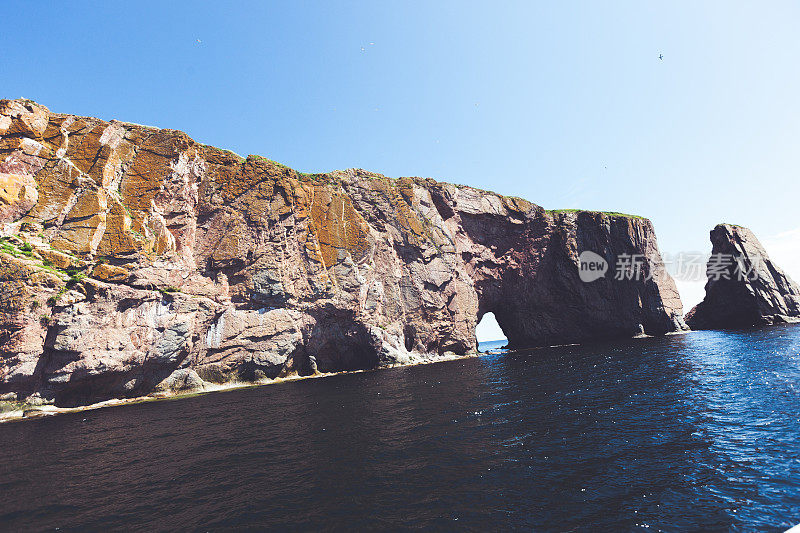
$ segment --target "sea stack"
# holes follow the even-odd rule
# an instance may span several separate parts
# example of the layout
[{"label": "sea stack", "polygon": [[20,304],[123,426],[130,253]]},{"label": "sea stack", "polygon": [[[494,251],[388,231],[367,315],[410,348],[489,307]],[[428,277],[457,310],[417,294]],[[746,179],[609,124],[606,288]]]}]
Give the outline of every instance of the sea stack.
[{"label": "sea stack", "polygon": [[[581,211],[550,212],[524,199],[422,178],[391,178],[358,169],[307,175],[260,156],[246,157],[196,142],[180,131],[50,112],[47,108],[29,100],[1,100],[0,105],[0,174],[4,188],[0,200],[0,291],[0,394],[39,398],[66,406],[148,394],[155,390],[201,388],[204,382],[260,381],[281,377],[391,366],[476,352],[475,326],[484,314],[492,311],[514,348],[671,332],[683,328],[681,302],[673,280],[662,269],[652,222],[639,216]],[[587,282],[580,279],[580,255],[589,250],[611,266],[606,276]],[[613,276],[616,257],[646,257],[641,277]]]},{"label": "sea stack", "polygon": [[759,326],[800,320],[800,287],[776,265],[772,262],[760,242],[749,228],[728,224],[718,224],[710,233],[712,253],[707,266],[707,279],[704,300],[686,314],[686,322],[693,329],[717,329]]}]

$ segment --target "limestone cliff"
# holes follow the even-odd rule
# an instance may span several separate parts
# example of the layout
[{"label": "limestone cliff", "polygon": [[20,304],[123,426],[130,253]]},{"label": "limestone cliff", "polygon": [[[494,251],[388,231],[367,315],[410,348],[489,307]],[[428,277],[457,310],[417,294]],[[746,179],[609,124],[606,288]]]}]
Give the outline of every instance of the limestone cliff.
[{"label": "limestone cliff", "polygon": [[800,287],[772,262],[760,242],[748,228],[727,224],[719,224],[710,233],[712,245],[712,254],[707,265],[707,281],[704,300],[687,314],[686,321],[693,329],[737,328],[772,324],[778,322],[788,322],[800,319]]},{"label": "limestone cliff", "polygon": [[[279,376],[387,366],[475,352],[475,326],[485,312],[494,312],[512,346],[520,347],[674,331],[683,327],[681,302],[671,277],[656,268],[660,259],[651,222],[638,217],[592,212],[549,212],[523,199],[419,178],[390,179],[361,169],[306,175],[259,156],[241,157],[231,152],[196,143],[182,132],[55,113],[29,100],[4,100],[0,102],[0,221],[4,237],[0,259],[0,396],[40,398],[64,406],[232,380],[260,380]],[[653,259],[644,265],[646,279],[579,281],[578,255],[585,250],[594,251],[612,263],[619,254],[643,254]]]}]

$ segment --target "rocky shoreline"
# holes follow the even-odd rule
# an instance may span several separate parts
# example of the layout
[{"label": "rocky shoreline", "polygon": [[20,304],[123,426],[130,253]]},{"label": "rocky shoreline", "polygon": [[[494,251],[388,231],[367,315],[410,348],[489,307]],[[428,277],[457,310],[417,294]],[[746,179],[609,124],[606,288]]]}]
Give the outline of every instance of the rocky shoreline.
[{"label": "rocky shoreline", "polygon": [[[319,373],[303,376],[296,374],[282,378],[268,379],[257,382],[230,382],[223,384],[203,382],[198,386],[181,390],[164,390],[137,397],[127,398],[117,398],[75,407],[58,407],[50,403],[32,403],[0,400],[0,423],[31,419],[133,404],[166,400],[175,400],[213,393],[231,391],[292,382],[307,379],[317,379],[352,373],[378,371],[390,368],[398,368],[439,363],[477,357],[498,355],[492,352],[477,352],[459,356],[438,357],[390,366],[367,369],[325,373]],[[578,344],[543,346],[521,350],[502,350],[502,355],[509,355],[527,351],[568,346],[577,346]],[[689,330],[679,330],[664,335],[681,335],[691,333]],[[631,338],[638,339],[654,338],[648,335],[636,335]]]},{"label": "rocky shoreline", "polygon": [[[167,389],[154,392],[147,395],[127,398],[114,398],[95,403],[72,407],[59,407],[39,398],[34,399],[35,403],[30,403],[30,399],[21,402],[14,400],[0,400],[0,424],[25,419],[32,419],[69,413],[87,411],[117,406],[166,400],[175,400],[213,393],[273,385],[309,379],[320,379],[345,374],[375,371],[391,368],[397,368],[438,363],[488,355],[483,351],[459,356],[444,356],[376,368],[325,373],[318,373],[302,376],[297,374],[258,381],[236,381],[221,384],[201,381],[195,383],[195,386],[182,389]],[[509,350],[505,353],[515,353]]]},{"label": "rocky shoreline", "polygon": [[7,401],[0,401],[0,423],[8,422],[25,419],[32,419],[69,413],[87,411],[117,406],[165,400],[174,400],[212,393],[263,386],[306,379],[329,377],[338,373],[318,374],[306,376],[293,376],[261,382],[237,382],[225,384],[218,384],[206,383],[201,387],[180,392],[159,392],[132,398],[115,398],[91,404],[74,407],[58,407],[54,405],[45,403],[36,405],[25,402]]},{"label": "rocky shoreline", "polygon": [[[514,349],[684,330],[681,301],[673,280],[661,269],[654,229],[648,219],[623,214],[582,211],[548,211],[526,200],[422,178],[393,179],[358,169],[306,175],[257,155],[243,156],[197,143],[182,132],[56,113],[29,100],[1,100],[0,109],[0,396],[72,408],[116,398],[137,398],[159,391],[181,392],[205,381],[215,385],[383,367],[466,355],[476,351],[475,327],[485,313],[493,312]],[[646,278],[581,281],[579,255],[587,249],[611,262],[622,253],[647,256]]]},{"label": "rocky shoreline", "polygon": [[[453,359],[477,353],[476,326],[485,313],[493,312],[512,349],[686,332],[678,288],[663,267],[652,222],[639,216],[576,210],[549,211],[524,199],[423,178],[391,178],[358,169],[307,175],[255,154],[246,157],[198,143],[179,131],[56,113],[30,100],[0,100],[0,400],[10,405],[51,405],[45,411],[184,394],[208,388],[222,389],[289,379]],[[770,264],[764,284],[746,286],[751,301],[772,301],[751,306],[755,314],[788,317],[800,314],[797,286]],[[609,266],[621,257],[642,257],[640,275],[583,278],[584,253]],[[688,316],[698,325],[720,294],[739,285],[708,285],[707,301]],[[758,242],[738,229],[725,234],[746,243]],[[747,257],[750,247],[728,249]]]}]

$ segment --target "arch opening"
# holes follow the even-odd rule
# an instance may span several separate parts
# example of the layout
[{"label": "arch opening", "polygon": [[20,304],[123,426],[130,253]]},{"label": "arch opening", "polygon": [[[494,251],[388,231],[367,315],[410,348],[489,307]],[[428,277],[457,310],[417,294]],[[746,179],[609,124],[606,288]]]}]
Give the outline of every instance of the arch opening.
[{"label": "arch opening", "polygon": [[476,327],[476,336],[478,343],[478,350],[482,352],[494,350],[502,348],[507,344],[507,337],[500,326],[493,312],[485,312]]}]

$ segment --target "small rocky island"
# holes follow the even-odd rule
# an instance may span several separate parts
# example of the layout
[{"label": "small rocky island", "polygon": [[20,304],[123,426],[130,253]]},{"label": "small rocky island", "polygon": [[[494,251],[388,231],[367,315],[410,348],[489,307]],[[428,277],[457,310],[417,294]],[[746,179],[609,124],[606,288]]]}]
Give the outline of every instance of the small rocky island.
[{"label": "small rocky island", "polygon": [[[659,335],[685,329],[680,298],[673,280],[662,269],[652,222],[637,216],[581,211],[548,211],[524,199],[421,178],[392,179],[359,169],[307,175],[257,155],[242,157],[229,151],[200,144],[179,131],[56,113],[30,100],[1,100],[0,109],[0,394],[3,399],[69,406],[233,382],[259,382],[280,377],[423,362],[476,352],[475,326],[485,313],[493,312],[513,348],[650,334]],[[642,277],[616,279],[612,274],[587,284],[579,278],[579,255],[588,249],[611,263],[622,254],[647,257]]]},{"label": "small rocky island", "polygon": [[737,328],[768,325],[785,322],[794,322],[800,320],[800,287],[777,266],[770,259],[760,242],[748,228],[729,224],[720,224],[711,230],[712,253],[707,266],[707,281],[704,300],[686,314],[686,322],[693,329],[708,329]]}]

